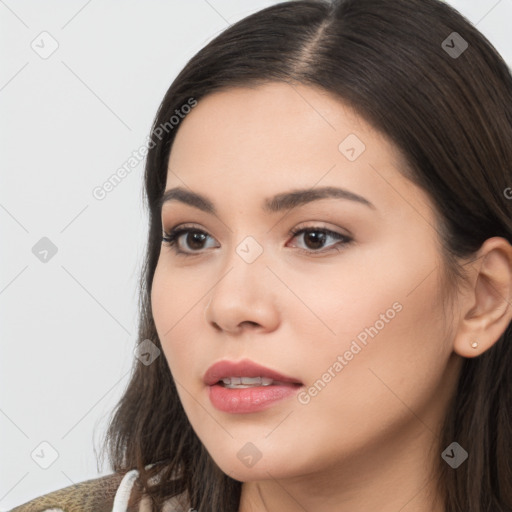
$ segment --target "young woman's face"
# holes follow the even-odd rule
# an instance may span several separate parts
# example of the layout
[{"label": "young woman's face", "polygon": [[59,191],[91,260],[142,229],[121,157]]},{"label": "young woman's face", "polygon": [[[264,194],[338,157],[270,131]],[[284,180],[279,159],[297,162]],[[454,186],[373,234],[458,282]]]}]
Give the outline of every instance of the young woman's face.
[{"label": "young woman's face", "polygon": [[[406,455],[424,465],[426,444],[433,441],[454,386],[456,369],[449,332],[455,324],[445,322],[443,308],[444,290],[440,284],[441,261],[432,205],[427,196],[398,172],[401,157],[393,145],[342,103],[316,87],[273,83],[255,88],[235,88],[208,95],[182,120],[170,156],[166,190],[180,188],[184,193],[164,203],[161,216],[164,231],[185,227],[191,231],[179,234],[173,247],[163,243],[153,282],[152,307],[158,334],[189,422],[217,464],[226,473],[241,481],[291,477],[368,463],[378,472],[380,457],[395,457],[405,445],[412,451]],[[236,363],[249,361],[266,368],[222,367],[208,375],[212,382],[204,383],[209,367],[225,361]],[[199,194],[215,209],[214,213],[197,200],[185,200]],[[254,380],[230,381],[219,383],[222,378],[246,377]],[[326,187],[345,190],[328,197]],[[289,378],[286,383],[270,371]]]}]

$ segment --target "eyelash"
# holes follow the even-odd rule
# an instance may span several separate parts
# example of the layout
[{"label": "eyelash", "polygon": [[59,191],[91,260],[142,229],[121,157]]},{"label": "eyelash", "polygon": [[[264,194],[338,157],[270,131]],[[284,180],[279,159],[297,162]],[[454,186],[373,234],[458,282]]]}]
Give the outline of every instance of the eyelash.
[{"label": "eyelash", "polygon": [[[353,242],[353,239],[347,236],[330,230],[326,228],[312,226],[310,227],[290,229],[289,235],[293,235],[294,239],[298,235],[307,232],[319,232],[332,237],[340,241],[340,244],[336,244],[326,250],[308,250],[299,248],[299,252],[309,255],[329,253],[329,252],[333,251],[341,252],[337,245],[346,246]],[[178,239],[184,234],[192,232],[202,234],[209,236],[207,232],[191,226],[180,226],[182,227],[172,229],[170,232],[165,232],[162,237],[162,241],[166,246],[171,247],[175,254],[181,256],[194,256],[200,254],[200,251],[194,251],[190,253],[180,250],[177,244]]]}]

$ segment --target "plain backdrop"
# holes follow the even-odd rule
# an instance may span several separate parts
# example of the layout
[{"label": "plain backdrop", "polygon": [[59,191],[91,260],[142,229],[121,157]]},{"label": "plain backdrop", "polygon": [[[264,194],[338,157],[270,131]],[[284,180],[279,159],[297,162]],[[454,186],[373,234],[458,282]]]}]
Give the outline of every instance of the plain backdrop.
[{"label": "plain backdrop", "polygon": [[[137,327],[138,278],[146,244],[147,217],[142,202],[143,161],[133,167],[123,180],[100,200],[92,194],[146,142],[156,109],[177,73],[198,50],[231,23],[278,1],[250,0],[149,0],[46,0],[0,0],[0,106],[1,146],[0,229],[1,244],[0,283],[0,510],[8,510],[37,496],[112,472],[107,461],[100,468],[98,454],[109,414],[126,387],[134,355]],[[512,64],[512,0],[454,0],[450,2],[485,34],[508,62]]]}]

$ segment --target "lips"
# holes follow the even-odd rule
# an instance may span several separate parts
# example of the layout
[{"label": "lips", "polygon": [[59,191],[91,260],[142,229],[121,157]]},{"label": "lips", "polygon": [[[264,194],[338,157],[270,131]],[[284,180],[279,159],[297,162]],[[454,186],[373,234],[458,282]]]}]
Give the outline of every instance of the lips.
[{"label": "lips", "polygon": [[302,385],[301,381],[293,377],[287,376],[248,360],[243,360],[239,362],[225,361],[221,361],[212,365],[206,372],[203,379],[204,383],[209,386],[216,385],[224,379],[235,378],[255,378],[260,377],[264,379],[272,379],[272,385],[280,385],[278,384],[288,385],[293,384]]},{"label": "lips", "polygon": [[214,364],[206,372],[203,380],[206,385],[207,395],[212,405],[221,412],[231,414],[246,414],[257,413],[279,404],[297,394],[302,384],[298,379],[284,375],[248,360],[244,360],[239,362],[223,361]]}]

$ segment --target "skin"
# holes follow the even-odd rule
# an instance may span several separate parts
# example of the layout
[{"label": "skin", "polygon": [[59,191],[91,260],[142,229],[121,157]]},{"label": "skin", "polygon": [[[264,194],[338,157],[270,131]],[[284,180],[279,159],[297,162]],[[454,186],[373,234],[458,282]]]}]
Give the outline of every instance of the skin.
[{"label": "skin", "polygon": [[[170,155],[166,189],[181,186],[207,196],[219,211],[215,216],[175,200],[162,207],[163,230],[189,222],[209,235],[203,243],[182,235],[179,248],[194,255],[182,257],[163,244],[152,287],[153,314],[158,334],[186,413],[196,433],[222,471],[243,483],[240,512],[272,511],[441,512],[430,470],[446,447],[438,445],[440,427],[457,382],[462,358],[480,355],[497,341],[511,320],[512,248],[504,238],[490,238],[467,266],[471,280],[458,293],[449,314],[443,304],[448,292],[441,275],[442,264],[432,204],[428,196],[397,171],[404,164],[398,149],[346,105],[318,88],[273,82],[259,87],[226,89],[203,98],[180,124]],[[307,404],[290,397],[261,412],[241,415],[221,412],[213,407],[202,379],[208,367],[221,359],[249,359],[302,381],[306,391],[317,382],[367,327],[373,326],[396,302],[403,307],[355,354]],[[279,213],[265,213],[260,206],[265,198],[297,188],[316,188],[324,186],[343,187],[368,199],[376,208],[337,198],[323,199]],[[330,236],[317,246],[309,234],[289,235],[295,227],[327,228],[354,239],[345,247]],[[356,134],[367,148],[352,162],[337,147],[350,134]],[[249,264],[235,250],[247,236],[253,236],[264,252]],[[259,462],[248,468],[236,455],[248,441],[262,453]],[[480,346],[470,348],[476,338]]]}]

